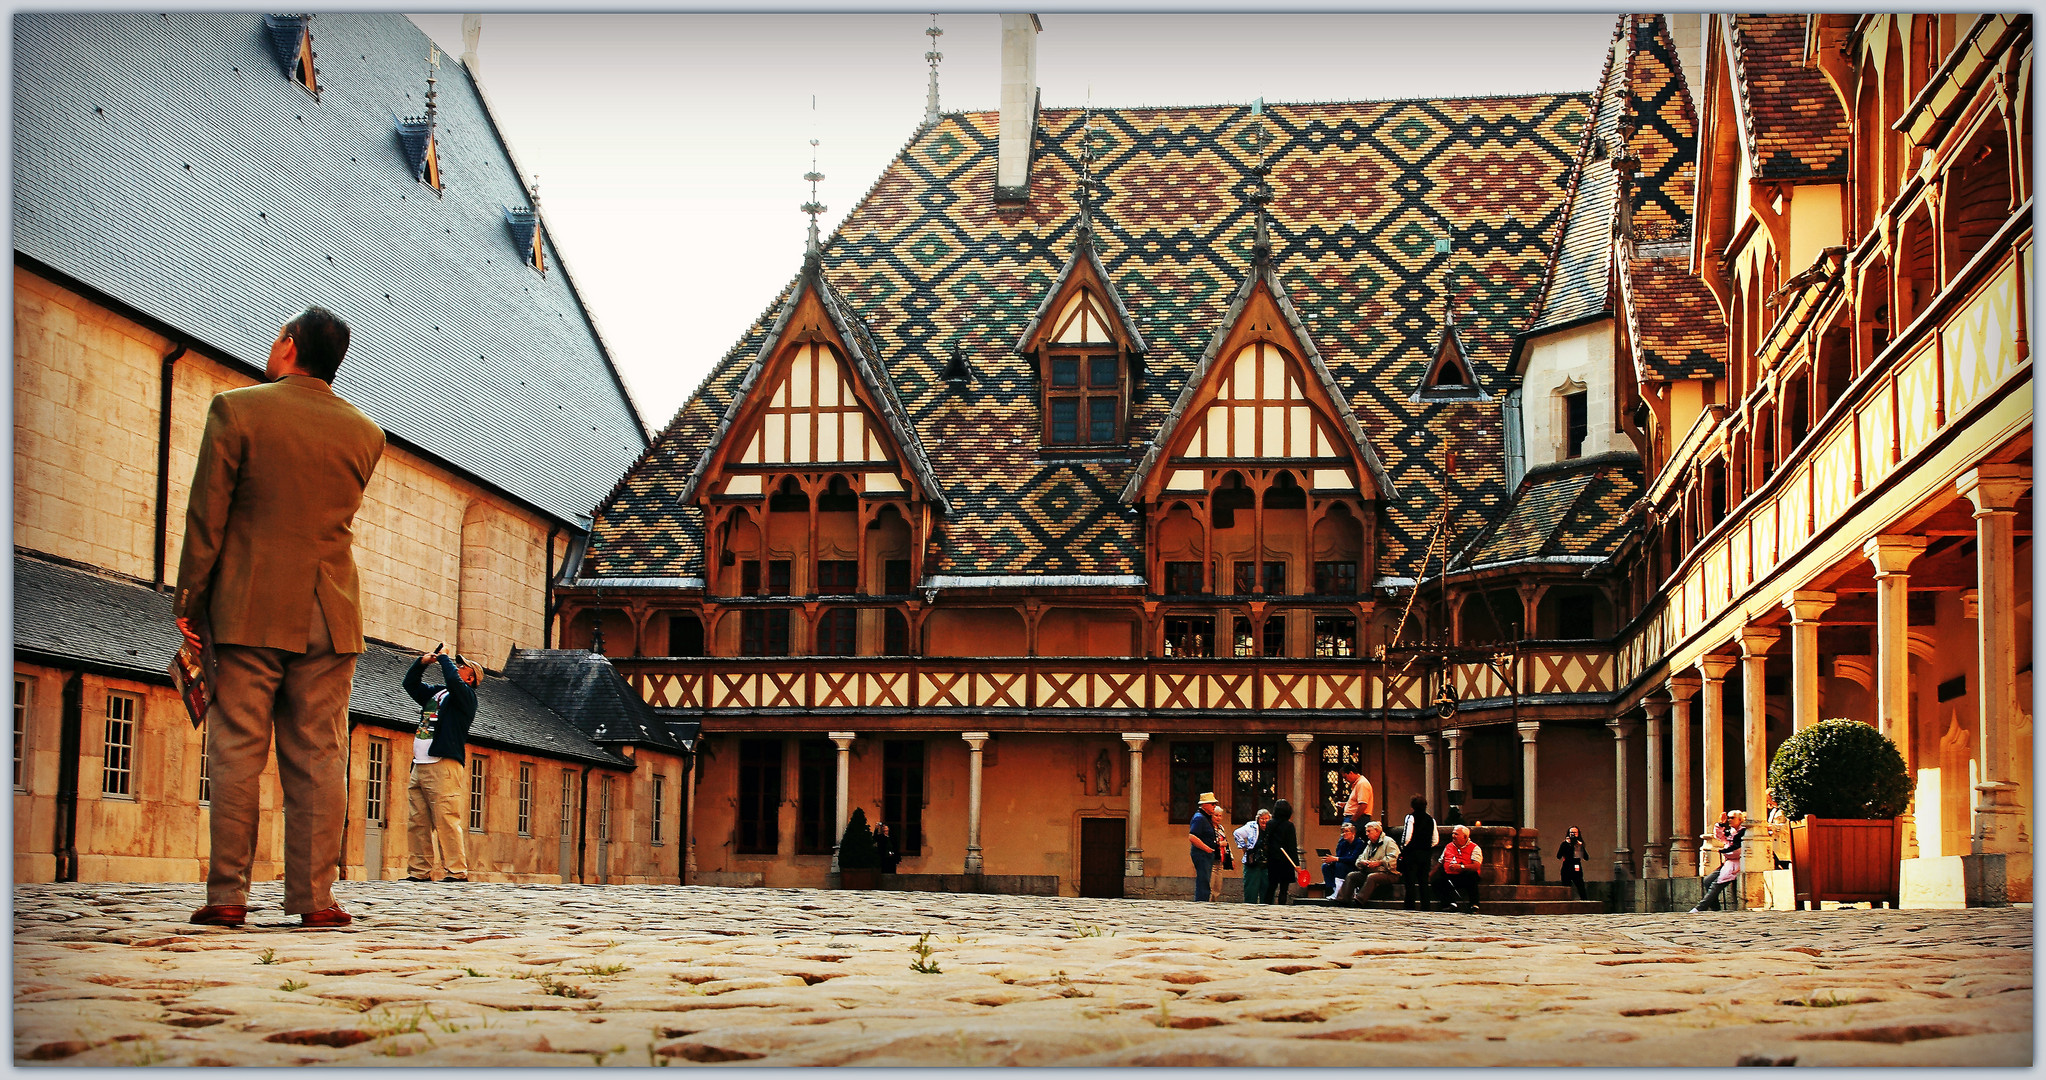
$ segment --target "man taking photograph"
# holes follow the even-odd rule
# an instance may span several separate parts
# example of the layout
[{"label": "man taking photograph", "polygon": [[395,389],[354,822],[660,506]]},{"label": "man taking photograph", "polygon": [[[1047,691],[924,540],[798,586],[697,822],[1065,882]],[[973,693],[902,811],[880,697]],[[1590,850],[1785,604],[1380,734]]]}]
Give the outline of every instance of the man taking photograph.
[{"label": "man taking photograph", "polygon": [[[408,831],[408,881],[434,881],[435,846],[437,840],[444,882],[468,881],[463,814],[469,794],[465,764],[465,742],[476,711],[475,687],[480,683],[481,668],[465,660],[460,664],[439,649],[416,660],[404,676],[404,688],[421,707],[421,721],[414,738],[414,753],[408,785],[409,804]],[[421,677],[428,664],[437,659],[443,678],[441,686],[426,685]]]}]

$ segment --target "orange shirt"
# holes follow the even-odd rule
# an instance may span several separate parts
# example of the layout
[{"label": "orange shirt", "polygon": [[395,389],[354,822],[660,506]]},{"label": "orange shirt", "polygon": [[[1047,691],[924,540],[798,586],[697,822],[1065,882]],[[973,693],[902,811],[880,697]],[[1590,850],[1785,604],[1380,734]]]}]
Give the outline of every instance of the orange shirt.
[{"label": "orange shirt", "polygon": [[1476,870],[1482,863],[1482,853],[1474,841],[1467,840],[1460,842],[1452,840],[1444,849],[1442,864],[1444,871],[1448,873],[1456,873],[1466,870]]}]

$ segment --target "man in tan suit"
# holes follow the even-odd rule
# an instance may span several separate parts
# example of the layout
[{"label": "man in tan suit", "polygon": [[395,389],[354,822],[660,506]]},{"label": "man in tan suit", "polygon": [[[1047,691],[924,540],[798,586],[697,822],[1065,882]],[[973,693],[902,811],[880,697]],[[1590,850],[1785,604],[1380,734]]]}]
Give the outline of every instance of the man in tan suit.
[{"label": "man in tan suit", "polygon": [[180,630],[188,639],[211,638],[217,660],[217,683],[211,724],[211,854],[206,903],[191,919],[202,925],[243,924],[258,827],[260,781],[274,730],[286,818],[285,909],[309,926],[345,926],[352,918],[333,899],[345,821],[347,720],[352,674],[363,645],[351,525],[384,445],[383,431],[329,386],[349,344],[349,327],[330,311],[312,306],[285,326],[270,351],[265,384],[223,392],[212,400],[192,484],[175,608]]}]

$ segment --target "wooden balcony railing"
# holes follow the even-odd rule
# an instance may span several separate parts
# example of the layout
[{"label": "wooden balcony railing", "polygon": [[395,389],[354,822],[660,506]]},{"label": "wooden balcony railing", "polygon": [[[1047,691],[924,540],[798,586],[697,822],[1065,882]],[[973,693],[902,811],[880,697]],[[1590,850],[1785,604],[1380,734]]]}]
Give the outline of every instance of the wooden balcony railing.
[{"label": "wooden balcony railing", "polygon": [[[649,705],[705,714],[933,712],[955,711],[989,715],[1032,714],[1226,715],[1260,713],[1321,714],[1423,710],[1433,698],[1423,674],[1386,675],[1386,665],[1374,660],[1267,660],[1259,659],[802,657],[798,658],[613,658],[614,665]],[[1609,647],[1571,645],[1526,649],[1519,655],[1522,695],[1610,695],[1614,689],[1614,657]],[[1468,703],[1511,696],[1506,680],[1488,664],[1468,663],[1452,667],[1459,698]]]},{"label": "wooden balcony railing", "polygon": [[1709,633],[1717,639],[1722,614],[1761,598],[1771,599],[1804,583],[1773,580],[1778,571],[1803,558],[1842,521],[1888,497],[1897,480],[1942,446],[1956,426],[1969,423],[1981,404],[2030,379],[2032,370],[2024,323],[2030,287],[2032,241],[2028,204],[1945,294],[1864,372],[1777,474],[1704,538],[1675,570],[1657,603],[1635,620],[1618,642],[1619,683],[1630,685],[1693,638]]}]

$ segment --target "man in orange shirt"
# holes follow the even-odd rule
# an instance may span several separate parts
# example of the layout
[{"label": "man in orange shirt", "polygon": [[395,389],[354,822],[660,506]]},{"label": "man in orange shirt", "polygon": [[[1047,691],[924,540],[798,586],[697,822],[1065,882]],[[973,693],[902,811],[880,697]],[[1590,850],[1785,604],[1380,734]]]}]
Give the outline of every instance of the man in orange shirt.
[{"label": "man in orange shirt", "polygon": [[1469,826],[1459,825],[1454,828],[1452,840],[1444,846],[1440,868],[1434,873],[1433,884],[1440,902],[1448,908],[1458,909],[1457,897],[1459,893],[1465,898],[1460,908],[1471,913],[1477,913],[1480,870],[1482,865],[1482,852],[1472,840]]}]

